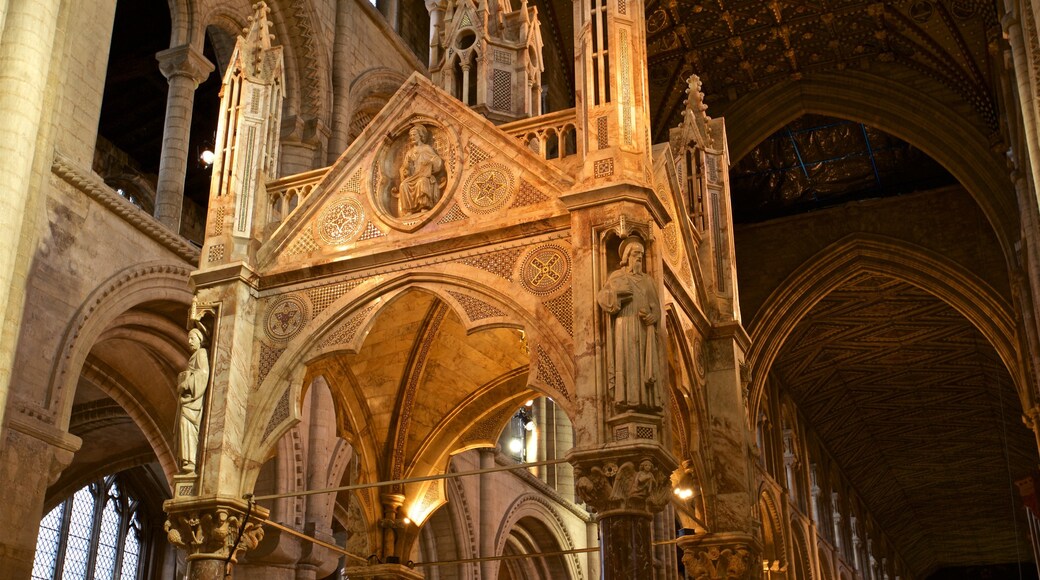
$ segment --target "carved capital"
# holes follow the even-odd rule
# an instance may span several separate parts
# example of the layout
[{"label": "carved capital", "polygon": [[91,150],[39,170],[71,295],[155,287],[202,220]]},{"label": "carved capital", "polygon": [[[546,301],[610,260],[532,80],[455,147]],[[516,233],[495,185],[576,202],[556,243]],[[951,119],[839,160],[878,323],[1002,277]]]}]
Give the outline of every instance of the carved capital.
[{"label": "carved capital", "polygon": [[169,80],[179,76],[190,78],[196,86],[202,82],[214,71],[215,67],[202,53],[188,45],[183,45],[161,51],[156,54],[160,70],[165,77]]},{"label": "carved capital", "polygon": [[682,559],[688,578],[695,580],[749,580],[760,576],[756,565],[759,561],[758,555],[760,551],[750,536],[739,534],[707,534],[680,538],[677,544],[684,550]]},{"label": "carved capital", "polygon": [[254,549],[263,538],[264,532],[259,522],[266,517],[267,511],[262,508],[254,507],[247,521],[244,506],[222,505],[213,505],[212,501],[205,505],[197,505],[201,502],[182,502],[178,505],[168,501],[164,507],[169,515],[163,527],[169,542],[188,553],[188,559],[217,559],[226,560],[231,554],[231,562],[237,562],[238,555],[244,551]]},{"label": "carved capital", "polygon": [[677,464],[674,458],[657,445],[641,445],[615,449],[608,452],[593,450],[576,451],[571,453],[569,459],[574,466],[576,495],[589,509],[602,517],[616,512],[653,514],[662,510],[669,502],[672,496],[671,475]]}]

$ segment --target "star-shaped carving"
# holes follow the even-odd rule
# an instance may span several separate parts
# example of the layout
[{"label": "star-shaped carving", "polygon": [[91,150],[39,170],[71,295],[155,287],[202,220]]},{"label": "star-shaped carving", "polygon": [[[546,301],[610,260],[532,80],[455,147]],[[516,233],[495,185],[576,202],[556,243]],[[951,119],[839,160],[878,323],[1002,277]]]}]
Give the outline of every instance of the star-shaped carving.
[{"label": "star-shaped carving", "polygon": [[491,171],[480,177],[476,182],[476,192],[473,199],[479,205],[490,206],[496,202],[498,194],[504,185],[504,181],[500,175],[495,171]]}]

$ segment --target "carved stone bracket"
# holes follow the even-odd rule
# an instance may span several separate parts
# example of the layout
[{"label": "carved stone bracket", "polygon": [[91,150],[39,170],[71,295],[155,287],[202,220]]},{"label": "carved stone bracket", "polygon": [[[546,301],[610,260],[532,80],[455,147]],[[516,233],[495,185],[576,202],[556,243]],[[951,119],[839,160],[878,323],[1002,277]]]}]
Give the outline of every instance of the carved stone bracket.
[{"label": "carved stone bracket", "polygon": [[573,450],[567,458],[575,469],[576,492],[578,499],[584,502],[590,511],[598,514],[600,518],[617,514],[645,515],[650,516],[662,510],[669,502],[672,496],[671,475],[677,465],[676,460],[660,446],[655,444],[631,444],[623,446],[610,446],[593,449]]},{"label": "carved stone bracket", "polygon": [[269,515],[268,510],[258,506],[253,506],[247,522],[245,505],[241,502],[215,502],[211,500],[199,501],[195,500],[181,501],[172,500],[165,503],[164,508],[167,513],[164,529],[171,544],[187,552],[188,560],[207,559],[227,560],[230,553],[233,564],[241,552],[255,548],[263,538],[264,532],[260,522]]},{"label": "carved stone bracket", "polygon": [[759,577],[757,565],[761,550],[752,537],[744,534],[717,533],[682,537],[678,539],[677,543],[684,553],[682,559],[688,578],[695,580],[748,580]]}]

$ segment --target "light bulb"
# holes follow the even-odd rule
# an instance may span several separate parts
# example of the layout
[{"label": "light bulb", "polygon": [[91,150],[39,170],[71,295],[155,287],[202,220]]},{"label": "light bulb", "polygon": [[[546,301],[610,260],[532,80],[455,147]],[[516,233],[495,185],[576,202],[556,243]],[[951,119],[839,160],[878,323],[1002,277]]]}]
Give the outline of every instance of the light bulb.
[{"label": "light bulb", "polygon": [[212,165],[215,159],[215,153],[209,149],[205,149],[200,155],[200,159],[204,164],[208,166]]}]

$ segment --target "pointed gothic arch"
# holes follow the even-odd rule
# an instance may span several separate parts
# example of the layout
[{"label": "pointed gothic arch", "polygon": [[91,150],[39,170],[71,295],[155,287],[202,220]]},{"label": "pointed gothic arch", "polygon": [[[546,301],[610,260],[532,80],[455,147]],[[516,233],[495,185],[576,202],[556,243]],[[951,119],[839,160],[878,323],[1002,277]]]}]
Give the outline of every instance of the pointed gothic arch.
[{"label": "pointed gothic arch", "polygon": [[819,301],[846,280],[859,273],[868,272],[896,278],[931,293],[968,319],[994,348],[1006,367],[1020,395],[1023,408],[1031,408],[1033,404],[1018,354],[1018,334],[1011,308],[989,285],[959,265],[922,247],[895,239],[875,235],[857,234],[839,241],[818,253],[801,268],[791,274],[765,302],[749,325],[753,345],[746,358],[752,369],[749,412],[755,416],[763,398],[766,379],[788,335]]}]

